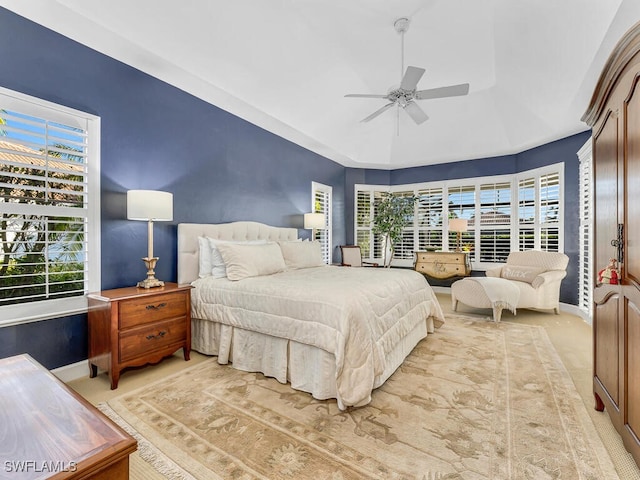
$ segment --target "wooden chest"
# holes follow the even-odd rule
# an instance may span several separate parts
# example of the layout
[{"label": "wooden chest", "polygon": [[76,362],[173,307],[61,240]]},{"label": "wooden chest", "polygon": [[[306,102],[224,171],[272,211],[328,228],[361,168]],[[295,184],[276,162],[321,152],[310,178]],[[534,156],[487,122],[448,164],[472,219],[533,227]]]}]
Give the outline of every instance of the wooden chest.
[{"label": "wooden chest", "polygon": [[109,290],[89,295],[89,355],[90,377],[96,377],[98,368],[109,372],[112,390],[117,388],[120,372],[127,367],[155,363],[183,347],[185,361],[189,360],[191,341],[190,294],[191,286],[166,282],[164,287],[146,289],[133,287]]},{"label": "wooden chest", "polygon": [[122,480],[129,478],[129,455],[137,449],[136,441],[83,398],[64,384],[27,354],[0,359],[0,389],[2,393],[0,413],[0,423],[2,430],[0,445],[0,461],[4,470],[0,478],[41,479],[47,478],[64,479]]},{"label": "wooden chest", "polygon": [[464,252],[438,252],[416,251],[416,255],[415,270],[429,277],[437,279],[446,279],[463,276],[469,276],[471,271],[469,261],[468,254]]}]

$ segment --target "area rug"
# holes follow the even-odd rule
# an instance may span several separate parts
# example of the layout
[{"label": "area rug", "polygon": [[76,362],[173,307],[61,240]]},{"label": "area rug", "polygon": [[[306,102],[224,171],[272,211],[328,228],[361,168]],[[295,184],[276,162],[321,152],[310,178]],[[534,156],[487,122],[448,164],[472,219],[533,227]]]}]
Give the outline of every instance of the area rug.
[{"label": "area rug", "polygon": [[320,401],[260,374],[241,372],[211,359],[104,404],[100,407],[139,440],[140,454],[168,478],[227,479],[405,479],[428,480],[463,479],[618,479],[613,465],[568,374],[543,328],[460,316],[449,316],[443,326],[418,344],[400,368],[374,394],[370,405],[340,412],[334,400]]}]

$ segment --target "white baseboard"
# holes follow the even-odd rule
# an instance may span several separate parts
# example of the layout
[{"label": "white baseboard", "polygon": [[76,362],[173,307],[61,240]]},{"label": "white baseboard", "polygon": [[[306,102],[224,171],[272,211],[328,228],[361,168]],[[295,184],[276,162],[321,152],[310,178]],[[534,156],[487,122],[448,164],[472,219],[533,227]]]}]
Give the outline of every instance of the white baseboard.
[{"label": "white baseboard", "polygon": [[51,373],[55,375],[60,380],[65,383],[85,377],[89,376],[89,369],[87,359],[82,361],[67,365],[51,370]]},{"label": "white baseboard", "polygon": [[592,319],[587,312],[575,305],[570,304],[560,303],[560,310],[581,317],[584,321],[590,325],[592,325]]}]

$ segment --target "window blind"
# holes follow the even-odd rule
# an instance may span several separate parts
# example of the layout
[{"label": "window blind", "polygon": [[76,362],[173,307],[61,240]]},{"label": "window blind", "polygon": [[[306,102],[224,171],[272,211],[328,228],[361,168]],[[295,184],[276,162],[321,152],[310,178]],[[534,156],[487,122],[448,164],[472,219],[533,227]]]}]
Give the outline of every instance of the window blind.
[{"label": "window blind", "polygon": [[82,295],[88,292],[88,237],[87,226],[89,213],[88,137],[88,119],[38,106],[0,93],[0,306]]},{"label": "window blind", "polygon": [[474,268],[481,268],[504,262],[510,251],[538,248],[553,251],[563,251],[562,191],[563,164],[556,164],[513,175],[464,179],[388,187],[369,185],[355,185],[355,240],[369,260],[380,261],[382,257],[382,241],[371,234],[376,203],[389,191],[397,195],[414,195],[418,198],[414,217],[405,229],[405,233],[394,255],[395,265],[411,266],[413,261],[413,250],[453,250],[456,245],[456,233],[448,230],[448,218],[464,218],[468,220],[468,231],[462,233],[461,240],[463,248],[468,251]]},{"label": "window blind", "polygon": [[330,264],[332,259],[332,187],[315,182],[312,182],[312,192],[313,212],[323,214],[325,218],[325,226],[321,229],[315,229],[315,236],[314,240],[320,242],[323,260],[326,264]]},{"label": "window blind", "polygon": [[591,260],[593,214],[592,191],[593,178],[592,173],[592,138],[588,140],[578,153],[579,161],[579,178],[580,216],[579,235],[580,239],[579,252],[579,279],[578,306],[591,318],[593,306],[593,299],[592,295],[594,272]]}]

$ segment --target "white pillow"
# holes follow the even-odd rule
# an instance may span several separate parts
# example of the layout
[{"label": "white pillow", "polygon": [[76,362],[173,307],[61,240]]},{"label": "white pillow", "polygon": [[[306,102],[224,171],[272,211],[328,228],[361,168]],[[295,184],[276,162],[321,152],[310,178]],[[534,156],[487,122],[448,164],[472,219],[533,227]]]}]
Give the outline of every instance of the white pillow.
[{"label": "white pillow", "polygon": [[279,243],[285,263],[288,269],[296,269],[313,267],[325,265],[322,258],[321,246],[319,242],[315,241],[308,242],[294,241],[279,242]]},{"label": "white pillow", "polygon": [[520,266],[504,265],[501,271],[501,277],[506,279],[519,281],[529,283],[531,284],[536,278],[537,276],[545,271],[543,268],[535,267]]},{"label": "white pillow", "polygon": [[198,236],[199,254],[199,277],[203,278],[211,275],[212,269],[211,248],[209,244],[208,238],[203,236]]},{"label": "white pillow", "polygon": [[199,277],[202,278],[212,276],[215,278],[222,278],[226,277],[226,272],[224,263],[217,249],[217,245],[221,243],[244,244],[267,244],[266,240],[243,241],[221,240],[203,236],[198,237],[199,251]]},{"label": "white pillow", "polygon": [[215,239],[208,237],[209,242],[211,249],[211,260],[212,266],[211,275],[215,278],[222,278],[227,277],[226,266],[222,256],[221,255],[218,248],[221,245],[225,245],[229,244],[236,245],[263,245],[267,243],[265,239],[249,241],[236,241]]},{"label": "white pillow", "polygon": [[268,243],[261,245],[221,243],[216,246],[223,259],[226,267],[226,275],[229,280],[236,281],[246,278],[272,274],[284,271],[286,267],[280,247],[275,243]]}]

